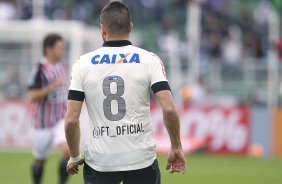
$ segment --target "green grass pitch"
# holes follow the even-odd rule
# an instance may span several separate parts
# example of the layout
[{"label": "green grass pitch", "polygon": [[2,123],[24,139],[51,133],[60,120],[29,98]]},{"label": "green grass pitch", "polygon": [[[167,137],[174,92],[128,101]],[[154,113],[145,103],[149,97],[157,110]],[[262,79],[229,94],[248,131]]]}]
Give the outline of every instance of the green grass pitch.
[{"label": "green grass pitch", "polygon": [[[188,169],[186,174],[170,174],[165,169],[166,160],[165,156],[159,156],[158,158],[162,177],[162,184],[240,184],[282,184],[282,159],[277,160],[263,159],[262,160],[243,157],[213,156],[201,155],[194,155],[190,156],[187,156],[187,163]],[[4,152],[0,152],[0,159],[1,166],[0,173],[0,184],[31,184],[30,171],[31,153]],[[57,153],[52,153],[47,163],[43,184],[57,184],[57,165],[59,157]],[[80,174],[70,178],[69,184],[83,184],[82,175],[82,167],[80,167]]]}]

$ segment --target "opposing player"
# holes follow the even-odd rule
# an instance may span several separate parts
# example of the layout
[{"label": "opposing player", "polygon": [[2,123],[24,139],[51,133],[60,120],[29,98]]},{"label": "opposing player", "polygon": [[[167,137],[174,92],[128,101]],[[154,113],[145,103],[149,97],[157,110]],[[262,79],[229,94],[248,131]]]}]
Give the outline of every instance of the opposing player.
[{"label": "opposing player", "polygon": [[43,41],[43,52],[44,56],[38,64],[32,70],[29,83],[29,90],[28,94],[30,101],[34,103],[33,118],[33,154],[34,160],[32,164],[32,178],[34,184],[41,184],[42,176],[46,159],[53,145],[58,146],[62,154],[62,158],[59,164],[59,184],[65,184],[69,174],[66,172],[65,168],[69,159],[69,152],[64,133],[64,117],[66,110],[67,88],[66,78],[67,69],[65,65],[61,63],[61,61],[64,55],[64,45],[62,37],[56,34],[48,34]]},{"label": "opposing player", "polygon": [[[172,97],[169,85],[166,78],[164,67],[161,60],[155,54],[133,46],[129,40],[129,35],[132,29],[132,25],[129,12],[127,6],[120,2],[114,1],[105,6],[100,15],[102,37],[105,41],[103,47],[80,57],[73,67],[71,85],[70,84],[67,106],[67,111],[65,119],[65,132],[70,151],[71,156],[67,166],[67,171],[71,174],[77,174],[79,170],[78,165],[84,162],[84,180],[85,184],[117,184],[122,181],[125,184],[160,184],[160,172],[156,158],[155,143],[152,137],[152,128],[150,114],[150,88],[153,90],[163,110],[163,118],[171,140],[171,149],[168,158],[167,168],[172,172],[185,172],[186,167],[185,160],[180,141],[180,130],[179,119],[173,103]],[[85,99],[90,119],[87,135],[88,139],[84,149],[84,160],[79,150],[80,132],[79,120],[82,104]]]}]

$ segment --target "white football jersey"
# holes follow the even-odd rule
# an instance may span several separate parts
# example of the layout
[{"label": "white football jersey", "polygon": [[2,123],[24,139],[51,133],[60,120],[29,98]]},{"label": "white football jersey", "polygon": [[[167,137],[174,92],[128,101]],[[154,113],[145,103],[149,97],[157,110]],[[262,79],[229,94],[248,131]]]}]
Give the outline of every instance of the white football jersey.
[{"label": "white football jersey", "polygon": [[104,43],[103,47],[94,51],[81,56],[79,60],[73,65],[71,84],[69,90],[74,91],[83,92],[85,96],[85,100],[90,120],[86,144],[84,150],[85,162],[94,169],[100,171],[120,171],[141,169],[147,167],[153,163],[156,158],[155,143],[152,137],[152,129],[150,109],[150,88],[155,84],[163,81],[167,81],[163,64],[159,57],[152,53],[142,49],[132,46],[129,41],[110,41]]}]

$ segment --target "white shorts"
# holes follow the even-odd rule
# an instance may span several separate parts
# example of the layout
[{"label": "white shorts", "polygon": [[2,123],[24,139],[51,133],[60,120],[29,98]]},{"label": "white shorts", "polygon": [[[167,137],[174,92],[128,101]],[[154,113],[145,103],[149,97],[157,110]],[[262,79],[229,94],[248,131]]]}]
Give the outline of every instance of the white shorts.
[{"label": "white shorts", "polygon": [[32,153],[34,158],[37,159],[43,159],[47,158],[53,146],[58,146],[61,144],[66,142],[64,127],[64,120],[62,120],[58,122],[57,125],[51,128],[45,129],[33,129],[32,132]]}]

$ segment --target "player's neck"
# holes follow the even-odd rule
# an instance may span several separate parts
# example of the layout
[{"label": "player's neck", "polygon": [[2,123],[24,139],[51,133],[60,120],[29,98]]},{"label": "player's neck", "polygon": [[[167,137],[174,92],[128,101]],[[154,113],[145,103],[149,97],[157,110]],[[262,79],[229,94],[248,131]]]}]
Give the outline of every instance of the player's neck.
[{"label": "player's neck", "polygon": [[112,41],[125,40],[129,40],[129,36],[114,36],[116,37],[107,36],[105,40],[106,41]]},{"label": "player's neck", "polygon": [[51,57],[46,56],[46,59],[47,63],[52,64],[58,64],[56,63],[60,62],[55,59]]}]

